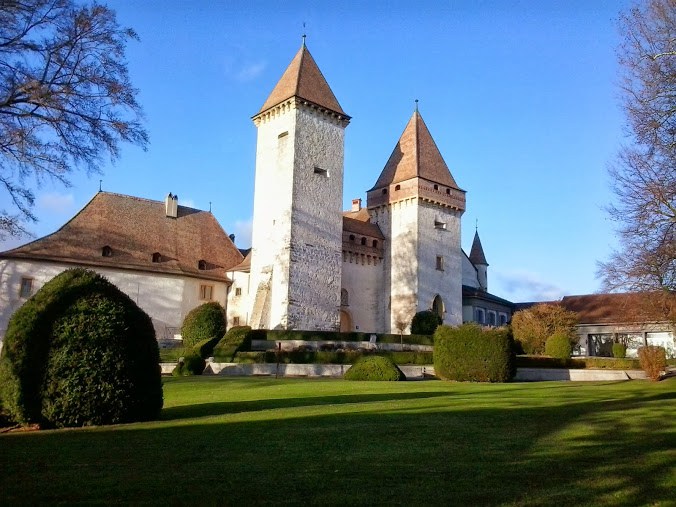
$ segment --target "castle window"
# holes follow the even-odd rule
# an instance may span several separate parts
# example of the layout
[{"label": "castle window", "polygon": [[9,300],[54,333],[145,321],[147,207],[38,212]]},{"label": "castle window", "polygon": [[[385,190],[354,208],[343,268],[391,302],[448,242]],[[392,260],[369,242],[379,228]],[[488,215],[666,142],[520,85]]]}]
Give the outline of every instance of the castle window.
[{"label": "castle window", "polygon": [[485,322],[485,313],[483,309],[481,308],[476,308],[475,311],[475,318],[476,322],[480,324],[484,324]]},{"label": "castle window", "polygon": [[444,269],[444,260],[443,256],[436,256],[436,270],[443,271]]},{"label": "castle window", "polygon": [[240,287],[236,287],[238,288],[235,288],[235,296],[241,296],[242,292],[242,289]]},{"label": "castle window", "polygon": [[240,324],[240,318],[238,316],[234,316],[236,317],[233,317],[233,326],[239,326]]},{"label": "castle window", "polygon": [[206,270],[207,268],[207,262],[204,260],[199,260],[198,263],[198,269],[201,270]]},{"label": "castle window", "polygon": [[31,296],[33,288],[33,278],[26,278],[21,278],[21,283],[19,293],[19,298],[27,298]]},{"label": "castle window", "polygon": [[383,195],[387,194],[387,190],[385,187],[383,190],[382,188],[382,193]]},{"label": "castle window", "polygon": [[349,295],[347,290],[345,289],[341,289],[341,306],[349,306],[348,301],[349,303]]},{"label": "castle window", "polygon": [[158,252],[156,252],[152,254],[152,261],[153,263],[157,263],[161,262],[162,257],[160,253]]},{"label": "castle window", "polygon": [[436,229],[446,230],[446,223],[435,220],[434,225]]},{"label": "castle window", "polygon": [[375,248],[379,247],[378,246],[378,242],[377,240],[373,240],[372,246]]},{"label": "castle window", "polygon": [[489,311],[487,312],[488,318],[488,325],[493,326],[495,326],[497,322],[496,321],[496,312],[494,311]]},{"label": "castle window", "polygon": [[450,195],[450,188],[447,188],[446,190],[446,194]]},{"label": "castle window", "polygon": [[365,246],[366,244],[366,239],[367,238],[363,237],[361,239],[361,245]]},{"label": "castle window", "polygon": [[439,189],[438,185],[436,184],[435,183],[434,188],[435,191]]},{"label": "castle window", "polygon": [[401,187],[399,184],[395,186],[395,191],[399,191],[401,188]]},{"label": "castle window", "polygon": [[288,136],[288,131],[284,131],[286,132],[283,132],[278,135],[278,139],[280,139],[284,137]]},{"label": "castle window", "polygon": [[353,242],[355,241],[355,237],[354,235],[350,235],[349,238],[350,241]]},{"label": "castle window", "polygon": [[325,169],[318,167],[315,166],[314,169],[314,173],[319,175],[322,176],[327,177],[328,175],[328,171]]},{"label": "castle window", "polygon": [[105,257],[111,257],[112,255],[112,248],[109,246],[107,245],[102,248],[102,256]]},{"label": "castle window", "polygon": [[503,326],[507,324],[507,315],[504,313],[500,313],[499,316],[499,323],[502,327]]},{"label": "castle window", "polygon": [[212,300],[213,290],[213,286],[211,285],[200,285],[199,294],[199,299],[202,300]]}]

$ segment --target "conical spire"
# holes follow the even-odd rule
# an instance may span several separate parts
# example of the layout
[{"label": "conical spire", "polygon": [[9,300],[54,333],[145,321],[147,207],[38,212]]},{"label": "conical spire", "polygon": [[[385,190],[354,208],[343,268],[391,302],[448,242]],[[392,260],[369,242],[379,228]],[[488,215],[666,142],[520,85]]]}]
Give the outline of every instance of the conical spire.
[{"label": "conical spire", "polygon": [[460,190],[450,172],[419,111],[416,108],[378,179],[373,189],[387,186],[417,177],[452,188]]},{"label": "conical spire", "polygon": [[303,44],[258,113],[259,114],[288,99],[295,96],[347,117],[307,48],[303,39]]},{"label": "conical spire", "polygon": [[469,257],[469,260],[475,265],[481,265],[488,266],[488,262],[487,262],[477,230],[474,237]]}]

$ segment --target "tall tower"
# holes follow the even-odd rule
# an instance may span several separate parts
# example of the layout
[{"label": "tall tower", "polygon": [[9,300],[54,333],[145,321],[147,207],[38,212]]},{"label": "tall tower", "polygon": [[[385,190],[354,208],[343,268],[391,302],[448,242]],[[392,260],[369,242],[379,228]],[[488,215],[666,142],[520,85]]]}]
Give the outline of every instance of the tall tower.
[{"label": "tall tower", "polygon": [[489,265],[486,259],[484,252],[478,233],[478,228],[475,232],[475,234],[470,252],[469,259],[472,263],[476,267],[479,285],[481,290],[486,291],[488,290],[487,281],[487,269]]},{"label": "tall tower", "polygon": [[465,209],[465,192],[458,187],[417,108],[414,112],[374,187],[367,192],[367,205],[372,222],[379,225],[386,239],[385,264],[385,289],[388,305],[383,326],[391,332],[396,331],[398,322],[409,322],[416,312],[431,309],[437,312],[446,324],[462,324],[462,262],[460,241],[461,217]]},{"label": "tall tower", "polygon": [[339,326],[341,271],[343,167],[344,161],[344,130],[350,119],[344,112],[304,43],[253,120],[258,130],[257,143],[251,269],[251,288],[254,292],[250,323],[255,328],[280,329],[337,330]]}]

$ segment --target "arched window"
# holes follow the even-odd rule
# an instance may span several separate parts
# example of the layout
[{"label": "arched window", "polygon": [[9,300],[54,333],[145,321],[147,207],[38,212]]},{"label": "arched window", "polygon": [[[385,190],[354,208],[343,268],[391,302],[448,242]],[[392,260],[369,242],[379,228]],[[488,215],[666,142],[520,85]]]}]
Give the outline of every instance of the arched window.
[{"label": "arched window", "polygon": [[435,313],[443,320],[445,310],[444,305],[442,298],[438,295],[436,295],[433,301],[432,306],[432,311]]},{"label": "arched window", "polygon": [[372,246],[375,248],[379,247],[378,246],[378,242],[377,240],[373,240]]},{"label": "arched window", "polygon": [[447,188],[446,190],[446,194],[449,194],[450,196],[450,188]]},{"label": "arched window", "polygon": [[399,184],[395,186],[395,191],[399,191],[401,188],[401,187]]},{"label": "arched window", "polygon": [[162,257],[160,253],[158,252],[156,252],[152,254],[152,261],[153,263],[157,263],[161,262]]},{"label": "arched window", "polygon": [[361,239],[361,245],[365,246],[366,244],[366,239],[367,238],[363,237]]},{"label": "arched window", "polygon": [[102,256],[105,257],[111,257],[112,255],[112,248],[109,246],[107,245],[102,248]]},{"label": "arched window", "polygon": [[435,183],[434,188],[435,191],[439,189],[438,185],[436,184]]},{"label": "arched window", "polygon": [[349,298],[348,291],[345,289],[341,289],[341,306],[349,306]]},{"label": "arched window", "polygon": [[201,270],[206,270],[207,268],[207,262],[204,260],[199,260],[198,263],[198,269]]}]

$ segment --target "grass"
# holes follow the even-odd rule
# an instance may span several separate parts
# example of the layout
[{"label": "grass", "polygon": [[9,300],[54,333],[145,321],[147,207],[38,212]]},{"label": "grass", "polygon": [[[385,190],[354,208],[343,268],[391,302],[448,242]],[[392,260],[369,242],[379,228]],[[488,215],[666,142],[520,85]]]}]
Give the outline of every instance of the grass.
[{"label": "grass", "polygon": [[464,384],[437,381],[389,383],[297,379],[192,377],[165,379],[165,407],[160,421],[111,427],[0,434],[0,505],[98,503],[243,505],[254,504],[547,505],[673,505],[676,484],[676,378],[660,382]]}]

